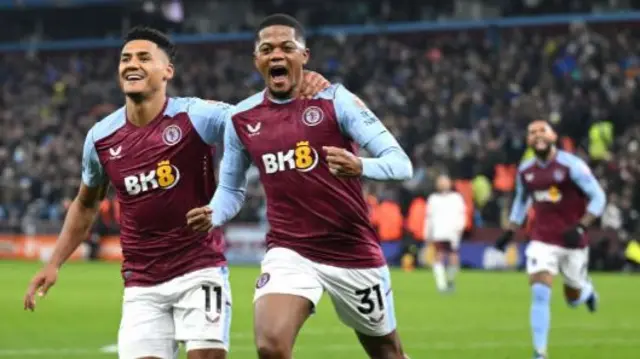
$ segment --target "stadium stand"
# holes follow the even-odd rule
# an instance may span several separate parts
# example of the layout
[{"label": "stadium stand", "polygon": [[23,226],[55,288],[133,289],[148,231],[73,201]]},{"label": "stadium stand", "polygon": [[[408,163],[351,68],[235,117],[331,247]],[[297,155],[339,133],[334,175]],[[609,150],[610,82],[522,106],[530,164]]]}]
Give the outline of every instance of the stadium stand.
[{"label": "stadium stand", "polygon": [[[369,184],[372,207],[381,206],[380,210],[395,211],[396,206],[385,206],[385,201],[396,204],[405,220],[397,222],[397,216],[374,216],[394,220],[383,225],[392,240],[400,240],[397,225],[406,238],[421,233],[419,217],[424,208],[423,197],[433,190],[433,180],[442,171],[456,177],[456,188],[465,196],[469,209],[467,230],[496,227],[503,223],[510,204],[515,167],[522,158],[530,155],[523,142],[524,130],[529,119],[548,118],[563,136],[560,146],[588,160],[607,191],[610,203],[599,226],[614,233],[613,239],[595,242],[612,254],[602,260],[615,261],[623,250],[623,242],[638,234],[640,159],[639,87],[640,47],[634,26],[622,32],[618,22],[588,26],[582,22],[555,26],[512,28],[490,27],[465,31],[415,31],[393,34],[312,37],[310,44],[312,59],[310,67],[359,94],[397,137],[414,161],[415,178],[400,185]],[[78,186],[83,138],[92,124],[123,103],[114,77],[118,48],[85,50],[10,52],[0,55],[0,231],[11,233],[47,232],[55,233]],[[171,93],[234,102],[261,88],[261,79],[252,70],[250,43],[236,42],[180,45],[177,75],[171,86]],[[258,222],[264,218],[262,192],[255,180],[250,187],[248,202],[237,221]],[[117,204],[111,195],[102,207],[99,233],[117,233]],[[384,1],[377,7],[359,2],[363,17],[387,20],[419,20],[399,17],[384,11]],[[255,5],[255,16],[246,15],[234,29],[245,29],[258,14],[279,9]],[[324,23],[359,22],[360,17],[331,19],[323,16]],[[445,6],[438,13],[454,11]],[[511,8],[519,15],[528,11]],[[402,1],[396,10],[407,8]]]}]

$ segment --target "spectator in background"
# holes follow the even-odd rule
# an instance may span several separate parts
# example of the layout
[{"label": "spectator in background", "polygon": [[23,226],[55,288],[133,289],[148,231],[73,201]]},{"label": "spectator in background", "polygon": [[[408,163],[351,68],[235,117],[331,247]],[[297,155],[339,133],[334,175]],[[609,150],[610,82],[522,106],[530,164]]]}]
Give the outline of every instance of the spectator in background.
[{"label": "spectator in background", "polygon": [[623,218],[622,212],[619,206],[619,200],[618,195],[614,194],[609,196],[608,202],[602,217],[601,220],[601,227],[604,229],[608,229],[616,231],[616,232],[622,230]]},{"label": "spectator in background", "polygon": [[371,221],[379,235],[383,252],[387,261],[391,265],[398,265],[402,254],[403,246],[402,240],[404,233],[404,220],[401,208],[398,202],[396,192],[387,187],[377,200],[372,196],[367,196],[367,200],[369,204],[373,209],[371,212]]},{"label": "spectator in background", "polygon": [[433,272],[437,289],[441,292],[452,291],[454,287],[455,276],[460,266],[458,251],[462,234],[464,230],[467,218],[465,204],[462,195],[454,191],[451,179],[446,175],[440,175],[436,181],[437,192],[432,193],[428,198],[426,205],[425,228],[424,238],[434,243],[436,251],[436,256],[433,266]]}]

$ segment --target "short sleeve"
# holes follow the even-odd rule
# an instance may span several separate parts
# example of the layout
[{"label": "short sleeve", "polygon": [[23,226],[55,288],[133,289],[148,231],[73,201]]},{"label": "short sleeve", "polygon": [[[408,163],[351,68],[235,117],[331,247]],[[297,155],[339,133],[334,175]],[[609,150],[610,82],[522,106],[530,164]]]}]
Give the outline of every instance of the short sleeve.
[{"label": "short sleeve", "polygon": [[82,180],[85,185],[89,187],[96,187],[106,182],[107,180],[105,173],[96,151],[93,136],[94,129],[92,128],[87,135],[84,143],[82,161]]},{"label": "short sleeve", "polygon": [[204,142],[210,145],[219,144],[223,142],[224,132],[226,119],[230,116],[235,107],[234,106],[223,102],[204,100],[197,98],[193,98],[191,103],[188,108],[187,112],[195,129]]}]

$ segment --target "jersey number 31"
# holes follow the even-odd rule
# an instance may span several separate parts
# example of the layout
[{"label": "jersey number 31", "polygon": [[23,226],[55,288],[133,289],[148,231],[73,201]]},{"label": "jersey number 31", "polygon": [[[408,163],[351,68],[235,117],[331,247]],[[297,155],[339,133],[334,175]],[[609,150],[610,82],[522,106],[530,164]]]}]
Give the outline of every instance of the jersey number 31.
[{"label": "jersey number 31", "polygon": [[[360,297],[361,305],[357,308],[360,313],[367,315],[373,313],[376,308],[376,303],[380,311],[384,310],[384,303],[383,296],[379,283],[373,286],[368,288],[357,290],[354,293]],[[371,298],[373,294],[375,298]]]}]

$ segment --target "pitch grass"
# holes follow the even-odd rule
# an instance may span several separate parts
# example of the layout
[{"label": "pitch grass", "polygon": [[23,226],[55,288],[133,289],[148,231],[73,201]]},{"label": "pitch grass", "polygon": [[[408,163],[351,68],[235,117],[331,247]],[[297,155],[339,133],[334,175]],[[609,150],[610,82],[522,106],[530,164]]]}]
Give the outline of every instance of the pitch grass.
[{"label": "pitch grass", "polygon": [[[528,322],[530,295],[524,273],[463,272],[459,276],[457,293],[450,295],[441,295],[435,291],[431,273],[427,271],[403,272],[393,270],[393,281],[399,330],[407,353],[414,359],[434,358],[445,359],[492,359],[531,358],[531,352]],[[0,359],[36,357],[50,359],[73,358],[117,358],[108,346],[116,343],[122,289],[118,264],[96,263],[71,263],[61,271],[58,285],[51,290],[48,297],[39,301],[37,313],[30,313],[22,311],[22,295],[29,279],[39,267],[39,263],[0,261]],[[590,315],[584,307],[569,309],[564,303],[558,282],[553,294],[550,358],[611,359],[640,358],[640,277],[620,274],[597,274],[592,277],[602,297],[600,312]],[[307,322],[296,345],[296,359],[325,359],[331,357],[354,359],[366,358],[352,333],[337,320],[329,300],[323,298],[316,315]],[[258,272],[258,267],[231,267],[231,277],[234,300],[230,358],[257,358],[253,347],[251,302],[253,288]]]}]

